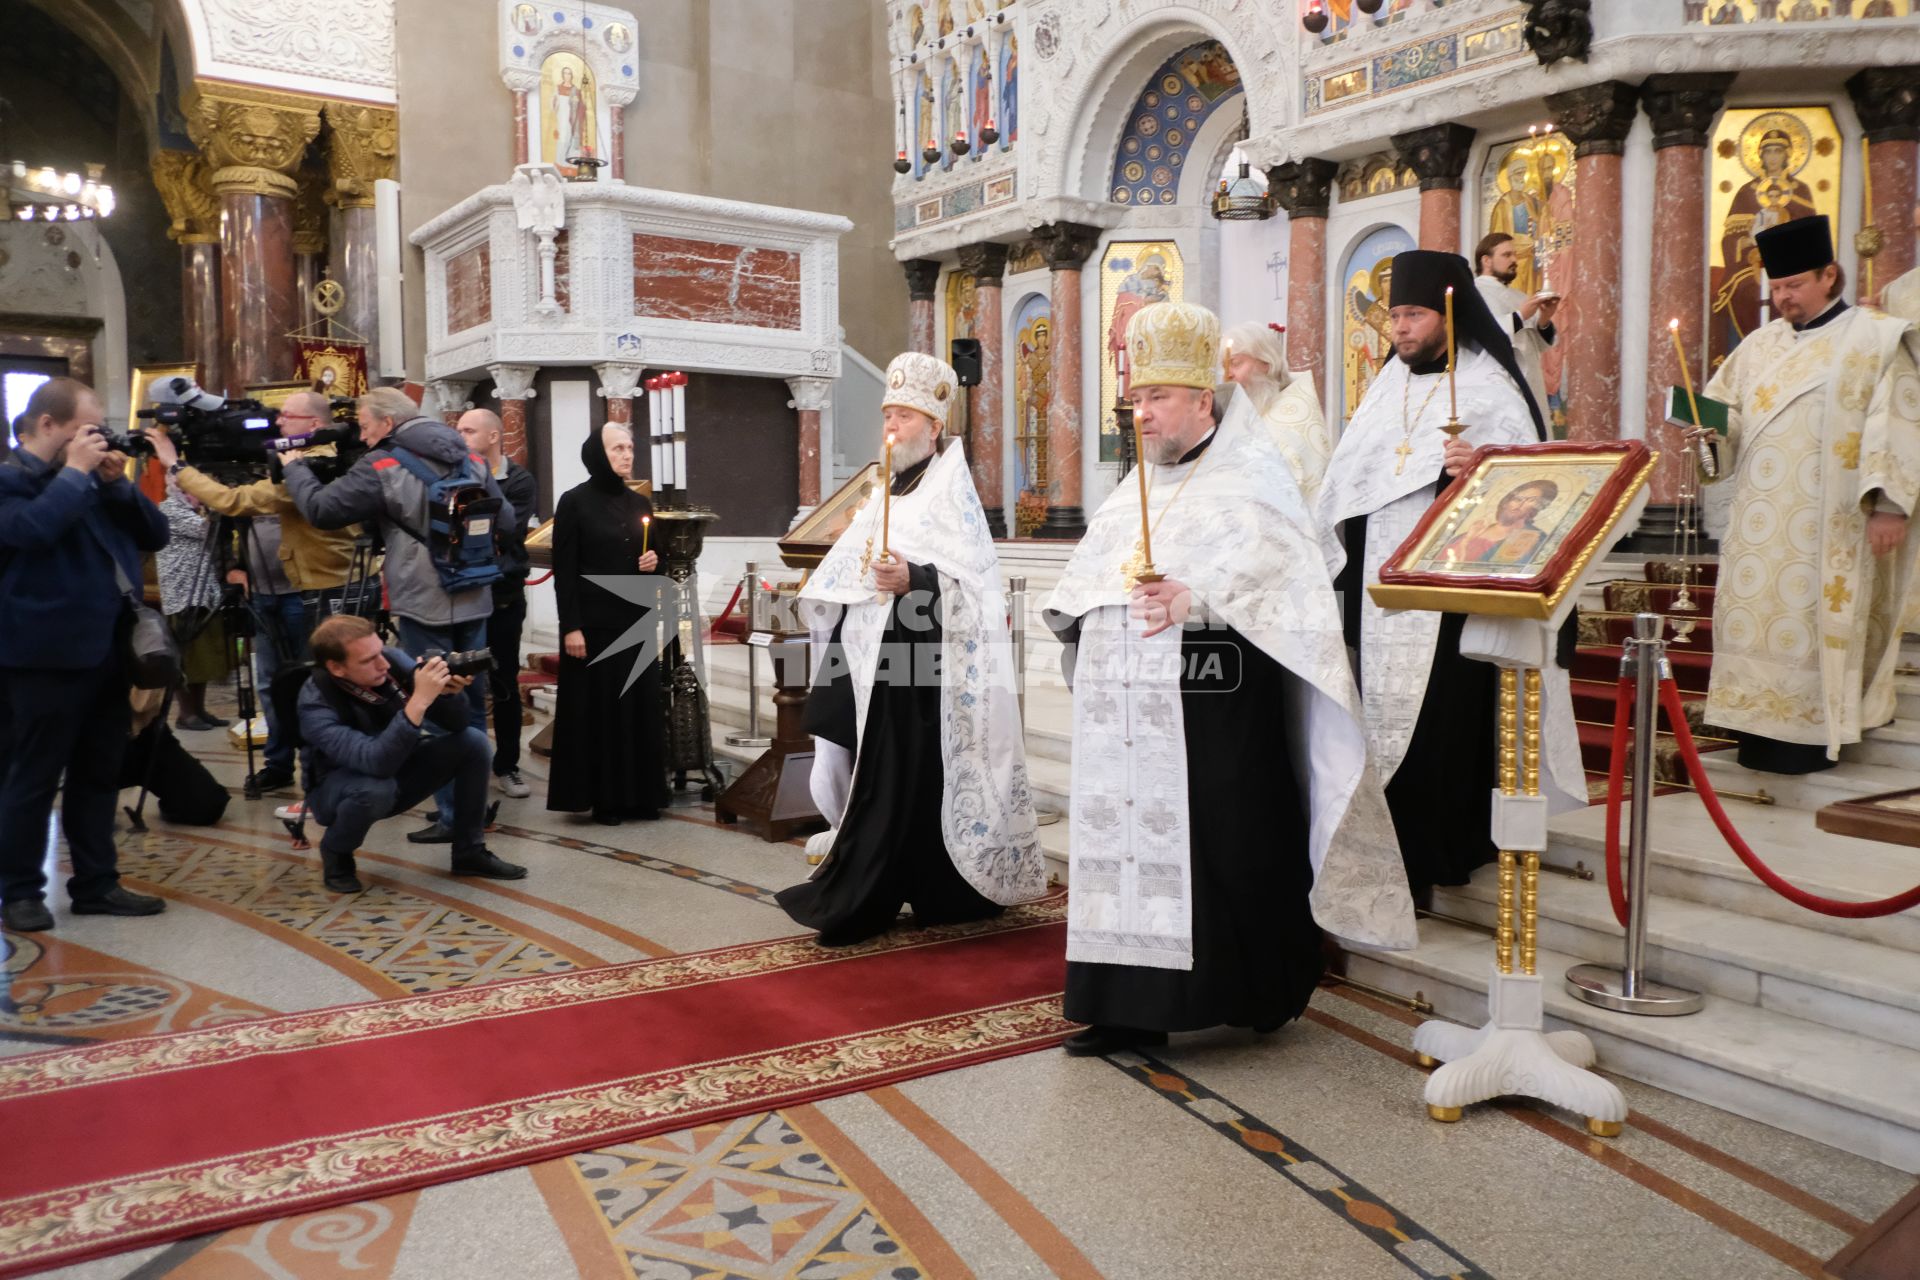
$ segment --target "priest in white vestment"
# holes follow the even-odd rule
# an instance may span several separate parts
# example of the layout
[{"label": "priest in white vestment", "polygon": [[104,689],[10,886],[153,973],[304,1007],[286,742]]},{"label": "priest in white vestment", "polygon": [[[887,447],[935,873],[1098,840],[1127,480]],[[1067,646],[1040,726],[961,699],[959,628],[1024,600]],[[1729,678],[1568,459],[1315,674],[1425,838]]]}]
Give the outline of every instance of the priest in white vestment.
[{"label": "priest in white vestment", "polygon": [[1714,596],[1714,662],[1706,711],[1708,722],[1736,733],[1743,766],[1790,775],[1818,771],[1838,761],[1840,748],[1893,717],[1901,625],[1912,613],[1916,543],[1908,528],[1920,491],[1920,338],[1909,321],[1846,303],[1826,217],[1819,216],[1787,222],[1756,235],[1776,318],[1744,339],[1719,368],[1705,393],[1730,405],[1728,435],[1717,446],[1717,475],[1735,488]]},{"label": "priest in white vestment", "polygon": [[813,878],[778,894],[779,903],[797,922],[818,930],[821,945],[851,945],[888,930],[905,904],[920,925],[977,920],[1044,893],[1046,877],[1026,767],[1001,566],[961,448],[942,438],[959,385],[951,367],[929,355],[907,352],[889,364],[883,403],[886,433],[893,440],[890,503],[873,494],[809,579],[801,595],[817,658],[805,721],[816,742],[812,795],[834,829],[809,841],[809,851],[825,855]]},{"label": "priest in white vestment", "polygon": [[1226,421],[1244,420],[1266,431],[1287,463],[1310,512],[1333,447],[1311,373],[1288,370],[1283,333],[1278,327],[1247,323],[1230,327],[1223,335],[1222,349],[1227,377],[1238,388],[1226,408]]},{"label": "priest in white vestment", "polygon": [[1151,558],[1164,580],[1144,582],[1141,476],[1128,474],[1093,518],[1047,607],[1047,622],[1062,637],[1074,708],[1070,897],[1065,1014],[1090,1026],[1067,1042],[1069,1053],[1096,1054],[1165,1041],[1167,1033],[1231,1024],[1269,1032],[1302,1013],[1323,971],[1322,929],[1353,944],[1398,949],[1416,944],[1412,907],[1380,788],[1368,764],[1366,738],[1329,581],[1292,472],[1268,433],[1250,418],[1213,425],[1213,382],[1220,360],[1218,320],[1199,306],[1161,302],[1138,311],[1127,331],[1132,401],[1148,478]]},{"label": "priest in white vestment", "polygon": [[[1497,787],[1497,667],[1459,653],[1465,615],[1418,611],[1385,612],[1367,594],[1383,565],[1478,446],[1535,444],[1546,437],[1541,413],[1516,371],[1505,326],[1489,312],[1460,256],[1416,249],[1394,258],[1390,300],[1394,353],[1374,380],[1335,449],[1317,508],[1321,540],[1340,597],[1346,642],[1357,651],[1359,680],[1375,767],[1384,781],[1410,883],[1417,896],[1435,885],[1459,885],[1497,854],[1490,837],[1489,795]],[[1558,661],[1545,672],[1546,794],[1555,812],[1582,806],[1587,800],[1567,669],[1567,635]],[[1445,311],[1447,287],[1452,286],[1458,338],[1455,377],[1461,438],[1451,442],[1442,428],[1449,416]]]},{"label": "priest in white vestment", "polygon": [[1476,249],[1476,286],[1495,318],[1506,326],[1517,367],[1543,418],[1549,417],[1548,394],[1543,364],[1546,350],[1555,344],[1558,336],[1554,321],[1560,299],[1557,295],[1538,293],[1531,296],[1511,286],[1519,272],[1514,238],[1506,232],[1493,232],[1483,238]]}]

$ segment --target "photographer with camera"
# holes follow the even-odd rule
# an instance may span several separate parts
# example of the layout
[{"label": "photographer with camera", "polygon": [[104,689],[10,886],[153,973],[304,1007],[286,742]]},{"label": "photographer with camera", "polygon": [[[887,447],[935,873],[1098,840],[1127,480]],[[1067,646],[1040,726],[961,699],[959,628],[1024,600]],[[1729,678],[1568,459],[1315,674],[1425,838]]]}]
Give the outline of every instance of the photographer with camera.
[{"label": "photographer with camera", "polygon": [[17,446],[0,465],[0,670],[0,920],[12,931],[38,931],[54,926],[45,903],[49,816],[65,772],[62,820],[74,867],[67,888],[75,913],[141,916],[163,911],[163,900],[120,888],[113,828],[119,770],[131,723],[126,651],[143,554],[166,546],[169,528],[156,506],[128,480],[127,457],[109,446],[101,400],[87,384],[62,376],[42,384],[29,399]]},{"label": "photographer with camera", "polygon": [[[278,673],[309,661],[308,634],[318,621],[330,615],[345,591],[353,561],[357,528],[320,529],[303,519],[284,483],[269,477],[234,487],[181,459],[178,449],[166,431],[147,429],[154,454],[179,489],[219,515],[252,521],[240,534],[241,563],[228,572],[225,579],[246,589],[259,636],[254,648],[256,688],[269,692]],[[294,780],[294,726],[284,723],[274,697],[260,699],[269,730],[262,767],[247,781],[252,789],[264,793],[288,787]],[[329,428],[333,418],[328,398],[314,391],[288,395],[278,415],[277,430],[281,439],[300,439]],[[313,447],[313,456],[332,456],[335,445]]]},{"label": "photographer with camera", "polygon": [[[362,520],[377,525],[386,551],[384,574],[389,604],[403,649],[416,653],[484,649],[494,583],[501,578],[497,546],[498,529],[513,526],[516,517],[496,481],[450,426],[420,414],[416,403],[398,388],[382,387],[358,398],[361,440],[372,450],[340,478],[324,486],[298,451],[285,462],[285,482],[303,518],[320,529],[338,529]],[[443,810],[429,827],[408,835],[413,843],[451,843],[451,815]],[[478,685],[465,687],[475,724],[485,724],[484,691]]]},{"label": "photographer with camera", "polygon": [[[473,681],[449,669],[474,655],[427,656],[417,664],[402,651],[385,647],[371,621],[352,615],[339,615],[323,621],[310,636],[316,667],[299,699],[300,730],[313,751],[316,779],[306,795],[310,811],[327,828],[320,842],[325,887],[335,893],[358,893],[364,889],[356,874],[355,853],[375,823],[413,807],[442,786],[453,784],[452,874],[503,880],[524,879],[527,869],[500,859],[485,848],[483,826],[491,747],[484,730],[470,723],[463,696]],[[421,730],[431,724],[441,735],[425,738]]]}]

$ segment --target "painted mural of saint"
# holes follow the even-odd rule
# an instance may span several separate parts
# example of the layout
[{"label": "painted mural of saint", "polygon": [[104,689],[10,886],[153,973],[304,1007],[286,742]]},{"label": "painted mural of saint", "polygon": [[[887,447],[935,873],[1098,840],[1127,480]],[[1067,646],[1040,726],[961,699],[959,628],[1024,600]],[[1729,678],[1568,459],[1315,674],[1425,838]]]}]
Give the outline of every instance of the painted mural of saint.
[{"label": "painted mural of saint", "polygon": [[990,81],[990,69],[986,51],[982,47],[975,61],[971,98],[972,103],[971,136],[977,146],[980,138],[993,117],[992,92]]},{"label": "painted mural of saint", "polygon": [[1003,149],[1018,139],[1018,54],[1017,40],[1011,37],[1006,40],[1000,80],[1000,125]]},{"label": "painted mural of saint", "polygon": [[1166,259],[1160,253],[1148,253],[1129,273],[1118,287],[1108,334],[1107,348],[1112,358],[1125,350],[1127,326],[1134,314],[1149,304],[1171,300]]},{"label": "painted mural of saint", "polygon": [[1534,174],[1530,147],[1519,145],[1507,156],[1500,182],[1500,194],[1490,211],[1489,231],[1507,233],[1514,237],[1517,273],[1511,287],[1530,294],[1536,287],[1535,271],[1536,241],[1543,220],[1544,206],[1537,193],[1539,182]]},{"label": "painted mural of saint", "polygon": [[917,97],[918,105],[918,137],[916,141],[922,146],[939,146],[939,129],[937,117],[937,102],[930,77],[924,71],[920,77]]},{"label": "painted mural of saint", "polygon": [[1362,401],[1372,381],[1392,351],[1388,302],[1392,277],[1392,256],[1388,255],[1353,273],[1346,289],[1343,360],[1345,413],[1349,418]]},{"label": "painted mural of saint", "polygon": [[[1797,138],[1775,118],[1758,137],[1757,162],[1746,164],[1753,176],[1737,190],[1720,229],[1720,261],[1712,273],[1713,320],[1719,351],[1728,351],[1761,324],[1763,270],[1753,236],[1767,228],[1816,214],[1813,190],[1796,175],[1808,156],[1807,140]],[[1747,159],[1750,139],[1741,138],[1741,157]]]},{"label": "painted mural of saint", "polygon": [[563,176],[574,177],[579,169],[569,161],[576,157],[598,155],[595,121],[595,90],[591,73],[575,54],[557,53],[548,58],[543,75],[542,111],[543,115],[542,159],[557,166]]},{"label": "painted mural of saint", "polygon": [[1558,497],[1559,487],[1554,481],[1543,479],[1525,483],[1508,492],[1499,502],[1494,513],[1451,540],[1442,550],[1439,558],[1450,565],[1487,565],[1504,566],[1525,565],[1533,560],[1546,536],[1534,521]]}]

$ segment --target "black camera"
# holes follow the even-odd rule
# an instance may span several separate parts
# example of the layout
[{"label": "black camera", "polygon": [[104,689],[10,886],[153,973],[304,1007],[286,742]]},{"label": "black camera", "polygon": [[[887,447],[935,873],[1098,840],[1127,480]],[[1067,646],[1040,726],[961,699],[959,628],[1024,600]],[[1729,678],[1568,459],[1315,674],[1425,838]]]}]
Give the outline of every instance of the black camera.
[{"label": "black camera", "polygon": [[90,429],[104,439],[111,450],[129,457],[150,456],[153,451],[152,444],[145,437],[122,432],[116,432],[106,426],[95,426]]},{"label": "black camera", "polygon": [[184,461],[227,483],[254,481],[267,475],[268,444],[276,437],[277,412],[252,399],[224,400],[200,390],[190,378],[175,378],[152,389],[161,404],[138,410],[137,416],[167,431],[177,443]]},{"label": "black camera", "polygon": [[495,670],[495,658],[489,650],[449,652],[429,648],[422,656],[422,661],[437,657],[445,662],[451,675],[461,677],[473,677]]}]

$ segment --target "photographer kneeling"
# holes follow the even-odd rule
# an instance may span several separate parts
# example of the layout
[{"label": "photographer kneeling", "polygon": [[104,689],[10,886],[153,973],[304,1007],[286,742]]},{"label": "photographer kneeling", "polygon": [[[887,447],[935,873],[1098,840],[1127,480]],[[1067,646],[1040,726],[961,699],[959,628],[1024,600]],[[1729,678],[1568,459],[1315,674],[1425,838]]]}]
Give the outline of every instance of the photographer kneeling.
[{"label": "photographer kneeling", "polygon": [[[398,650],[385,648],[371,622],[351,614],[326,619],[312,632],[311,645],[316,667],[299,700],[300,729],[313,752],[317,780],[307,791],[308,810],[327,828],[320,844],[326,888],[337,893],[361,893],[353,856],[374,823],[408,810],[450,782],[453,787],[452,874],[507,880],[524,878],[527,869],[498,858],[484,847],[483,823],[492,751],[484,730],[470,723],[465,697],[471,678],[451,675],[443,658],[432,656],[418,664]],[[422,728],[431,720],[442,736],[423,738]]]}]

